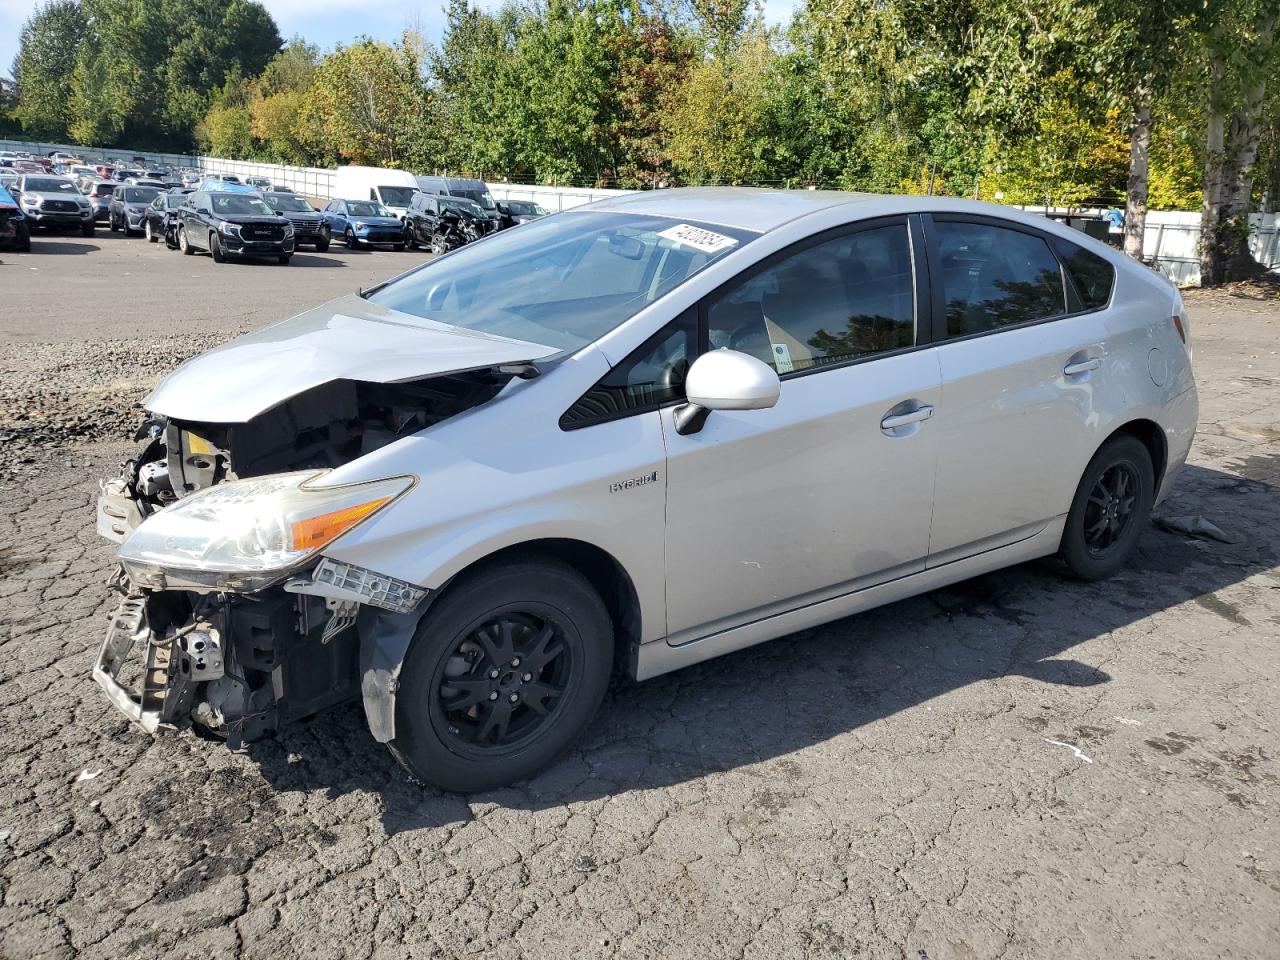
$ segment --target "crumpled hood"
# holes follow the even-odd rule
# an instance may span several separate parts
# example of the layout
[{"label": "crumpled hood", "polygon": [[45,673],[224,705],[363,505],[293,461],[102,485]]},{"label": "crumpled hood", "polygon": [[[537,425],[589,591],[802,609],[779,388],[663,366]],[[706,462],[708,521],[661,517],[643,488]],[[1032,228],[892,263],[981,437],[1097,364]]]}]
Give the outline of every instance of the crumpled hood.
[{"label": "crumpled hood", "polygon": [[332,380],[345,379],[378,383],[392,383],[543,358],[557,352],[553,347],[494,336],[408,316],[351,295],[234,340],[190,360],[162,380],[143,403],[148,411],[180,420],[215,423],[242,423],[298,394]]}]

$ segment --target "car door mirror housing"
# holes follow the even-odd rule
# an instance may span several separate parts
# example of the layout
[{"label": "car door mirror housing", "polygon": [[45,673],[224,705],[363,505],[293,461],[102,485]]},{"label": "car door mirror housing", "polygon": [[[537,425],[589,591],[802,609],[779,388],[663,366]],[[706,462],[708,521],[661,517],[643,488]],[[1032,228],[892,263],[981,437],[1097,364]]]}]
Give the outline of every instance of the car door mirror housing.
[{"label": "car door mirror housing", "polygon": [[728,349],[717,349],[702,355],[690,366],[685,383],[687,402],[675,411],[676,431],[683,435],[699,432],[712,410],[750,410],[771,408],[777,403],[780,393],[780,381],[776,372],[766,363],[745,353]]}]

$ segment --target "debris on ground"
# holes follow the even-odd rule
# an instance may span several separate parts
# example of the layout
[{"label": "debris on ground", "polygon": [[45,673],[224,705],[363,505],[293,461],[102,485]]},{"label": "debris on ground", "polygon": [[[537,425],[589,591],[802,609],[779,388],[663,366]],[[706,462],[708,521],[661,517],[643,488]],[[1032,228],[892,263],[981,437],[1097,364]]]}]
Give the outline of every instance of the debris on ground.
[{"label": "debris on ground", "polygon": [[1154,518],[1156,525],[1170,532],[1183,534],[1200,539],[1211,539],[1224,543],[1233,544],[1240,543],[1242,538],[1228,533],[1202,515],[1187,515],[1183,516],[1163,517]]}]

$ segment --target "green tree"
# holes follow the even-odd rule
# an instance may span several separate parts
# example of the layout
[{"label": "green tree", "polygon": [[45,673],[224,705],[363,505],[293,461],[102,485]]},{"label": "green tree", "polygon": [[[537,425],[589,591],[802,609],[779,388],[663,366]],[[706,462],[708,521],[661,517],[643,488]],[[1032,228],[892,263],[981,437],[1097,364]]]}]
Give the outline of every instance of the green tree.
[{"label": "green tree", "polygon": [[16,61],[18,104],[16,112],[27,134],[41,139],[63,140],[73,119],[70,110],[73,74],[82,41],[88,29],[87,18],[78,0],[50,0],[35,11],[23,27],[20,36],[20,51]]}]

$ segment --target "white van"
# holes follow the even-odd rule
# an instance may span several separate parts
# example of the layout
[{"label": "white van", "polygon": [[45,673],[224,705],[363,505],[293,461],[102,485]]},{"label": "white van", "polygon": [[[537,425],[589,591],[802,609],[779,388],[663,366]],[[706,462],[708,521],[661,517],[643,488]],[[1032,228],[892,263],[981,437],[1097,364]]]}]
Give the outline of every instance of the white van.
[{"label": "white van", "polygon": [[349,165],[336,168],[333,199],[356,200],[372,200],[380,203],[389,209],[400,219],[404,220],[413,195],[419,188],[416,178],[407,171],[356,165]]}]

